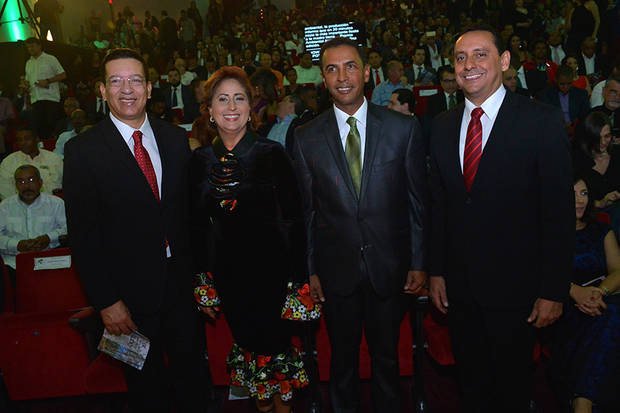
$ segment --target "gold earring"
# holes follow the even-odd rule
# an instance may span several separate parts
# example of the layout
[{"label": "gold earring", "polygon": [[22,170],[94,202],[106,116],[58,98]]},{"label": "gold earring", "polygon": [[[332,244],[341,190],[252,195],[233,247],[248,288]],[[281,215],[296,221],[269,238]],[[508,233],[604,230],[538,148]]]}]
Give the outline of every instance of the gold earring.
[{"label": "gold earring", "polygon": [[252,122],[251,121],[251,116],[249,116],[248,119],[248,123]]},{"label": "gold earring", "polygon": [[210,121],[211,123],[215,123],[214,119],[211,115],[210,117]]}]

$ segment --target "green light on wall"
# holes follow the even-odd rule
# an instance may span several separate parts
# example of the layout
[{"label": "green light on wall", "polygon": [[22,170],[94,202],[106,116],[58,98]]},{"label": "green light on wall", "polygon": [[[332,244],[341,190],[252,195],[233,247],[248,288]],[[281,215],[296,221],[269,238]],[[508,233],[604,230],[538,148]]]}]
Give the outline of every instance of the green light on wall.
[{"label": "green light on wall", "polygon": [[[20,16],[20,12],[18,2],[20,0],[7,0],[6,7],[4,11],[4,15],[2,17],[2,24],[0,27],[0,41],[11,42],[20,40],[24,40],[32,35],[32,30],[28,24],[19,20]],[[22,13],[26,13],[26,12],[22,6]]]}]

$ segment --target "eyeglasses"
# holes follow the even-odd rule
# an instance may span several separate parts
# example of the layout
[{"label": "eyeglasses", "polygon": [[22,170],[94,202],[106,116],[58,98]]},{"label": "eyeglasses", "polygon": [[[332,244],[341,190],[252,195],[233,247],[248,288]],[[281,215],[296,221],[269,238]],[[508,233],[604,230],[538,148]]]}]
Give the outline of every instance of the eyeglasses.
[{"label": "eyeglasses", "polygon": [[34,177],[30,177],[26,179],[20,178],[15,180],[16,184],[21,185],[23,185],[27,183],[33,183],[37,181],[38,181],[39,178]]},{"label": "eyeglasses", "polygon": [[129,87],[140,87],[144,86],[145,82],[145,78],[141,76],[134,76],[126,78],[116,76],[112,76],[107,81],[107,85],[112,88],[118,88],[122,87],[125,81],[126,81]]}]

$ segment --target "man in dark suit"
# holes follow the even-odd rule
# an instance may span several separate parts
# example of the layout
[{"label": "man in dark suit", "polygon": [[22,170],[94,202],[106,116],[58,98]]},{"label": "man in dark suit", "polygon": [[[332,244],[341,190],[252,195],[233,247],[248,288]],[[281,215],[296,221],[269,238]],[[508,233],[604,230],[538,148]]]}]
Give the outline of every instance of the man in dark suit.
[{"label": "man in dark suit", "polygon": [[459,103],[463,102],[463,93],[458,88],[456,80],[456,76],[453,68],[449,66],[444,66],[439,69],[440,84],[443,90],[442,92],[431,96],[427,100],[425,116],[431,121],[440,113],[453,108]]},{"label": "man in dark suit", "polygon": [[[179,411],[188,412],[204,411],[206,407],[204,384],[208,382],[208,372],[204,358],[204,328],[192,296],[192,267],[189,241],[188,168],[190,152],[184,131],[167,123],[146,117],[145,106],[151,92],[151,84],[145,79],[146,67],[140,55],[129,49],[114,49],[103,60],[105,86],[101,86],[101,92],[110,108],[110,116],[68,143],[65,149],[64,191],[72,250],[85,289],[94,308],[99,311],[106,330],[113,335],[129,334],[135,329],[150,339],[150,349],[142,371],[124,364],[131,408],[137,412],[168,412],[168,385],[172,384]],[[164,360],[164,349],[168,362],[167,369]]]},{"label": "man in dark suit", "polygon": [[556,77],[556,84],[545,89],[538,93],[537,100],[551,105],[560,108],[564,116],[565,125],[569,134],[571,135],[576,121],[586,115],[590,109],[588,95],[587,91],[573,86],[573,78],[572,69],[567,66],[561,66],[558,70]]},{"label": "man in dark suit", "polygon": [[368,62],[370,66],[370,75],[368,80],[365,84],[365,95],[370,98],[375,87],[376,87],[387,79],[386,73],[382,65],[383,60],[379,52],[375,50],[368,51]]},{"label": "man in dark suit", "polygon": [[376,412],[400,412],[398,353],[399,326],[403,315],[403,293],[416,293],[427,279],[424,271],[425,175],[425,160],[422,134],[416,119],[367,102],[364,96],[364,83],[370,78],[369,67],[365,65],[355,43],[345,38],[334,38],[321,47],[320,59],[323,80],[334,101],[334,106],[310,122],[296,129],[294,157],[301,188],[308,239],[308,265],[311,295],[316,302],[323,302],[332,353],[330,388],[332,407],[335,412],[356,412],[359,406],[359,348],[364,327],[373,365],[372,391]]},{"label": "man in dark suit", "polygon": [[415,48],[412,66],[404,72],[410,84],[417,86],[428,86],[434,84],[436,80],[436,75],[432,68],[426,65],[426,51],[425,47],[421,45]]},{"label": "man in dark suit", "polygon": [[574,196],[569,145],[559,110],[505,90],[502,84],[502,74],[510,65],[510,54],[507,50],[500,55],[501,43],[497,35],[488,29],[478,28],[464,33],[455,44],[455,68],[457,80],[467,99],[453,110],[438,116],[434,122],[431,143],[431,194],[430,294],[435,307],[448,315],[453,351],[461,380],[464,412],[528,412],[531,393],[531,366],[536,328],[548,326],[562,314],[562,302],[567,300],[575,240],[574,219]]},{"label": "man in dark suit", "polygon": [[578,66],[577,70],[579,75],[587,76],[591,84],[594,84],[595,77],[600,76],[605,68],[605,63],[600,55],[596,53],[596,40],[590,37],[586,37],[582,42],[579,55],[577,56]]},{"label": "man in dark suit", "polygon": [[166,104],[166,111],[177,110],[181,110],[184,114],[186,107],[197,106],[190,87],[181,84],[181,75],[177,68],[171,68],[168,73],[168,82],[161,92],[164,96]]},{"label": "man in dark suit", "polygon": [[527,97],[531,99],[532,97],[528,90],[518,86],[518,81],[517,72],[513,66],[509,66],[507,70],[503,72],[503,77],[502,81],[505,88],[513,93],[516,93]]},{"label": "man in dark suit", "polygon": [[107,104],[101,94],[101,85],[104,85],[104,82],[100,79],[96,79],[94,82],[94,95],[93,99],[88,102],[85,106],[85,111],[91,124],[97,123],[105,118],[109,113],[109,109]]}]

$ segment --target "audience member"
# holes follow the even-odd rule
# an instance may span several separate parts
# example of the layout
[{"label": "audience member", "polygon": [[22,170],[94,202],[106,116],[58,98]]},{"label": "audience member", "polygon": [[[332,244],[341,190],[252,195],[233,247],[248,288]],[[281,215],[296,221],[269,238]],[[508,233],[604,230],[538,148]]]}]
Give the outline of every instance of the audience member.
[{"label": "audience member", "polygon": [[614,232],[610,226],[597,221],[591,193],[585,179],[577,177],[574,184],[576,215],[576,249],[570,287],[570,304],[566,306],[566,312],[558,323],[555,342],[552,349],[551,373],[558,386],[562,410],[577,413],[590,413],[594,411],[617,411],[620,407],[620,398],[617,388],[620,380],[620,304],[620,250]]},{"label": "audience member", "polygon": [[588,182],[590,202],[598,209],[610,212],[613,227],[619,230],[618,226],[613,225],[617,219],[620,224],[620,210],[615,203],[620,199],[620,150],[611,144],[611,128],[608,117],[602,112],[596,111],[588,114],[579,124],[576,130],[573,157],[573,167],[577,175],[585,178]]},{"label": "audience member", "polygon": [[529,92],[534,96],[548,85],[553,85],[558,67],[553,61],[547,59],[548,49],[547,43],[543,40],[537,40],[533,43],[532,58],[527,60],[523,63]]},{"label": "audience member", "polygon": [[394,90],[402,88],[412,89],[412,86],[408,84],[407,78],[404,74],[403,64],[396,60],[392,60],[386,64],[387,80],[381,83],[376,87],[374,88],[371,101],[375,104],[381,106],[387,106],[390,102],[390,98]]},{"label": "audience member", "polygon": [[584,40],[589,37],[596,37],[594,32],[595,24],[595,19],[593,14],[584,4],[584,0],[573,0],[568,5],[569,9],[566,21],[567,38],[566,41],[566,50],[569,52],[576,52]]},{"label": "audience member", "polygon": [[573,87],[573,69],[567,66],[560,66],[556,75],[556,85],[547,87],[538,94],[537,99],[543,102],[559,108],[562,110],[567,131],[571,136],[573,131],[574,125],[576,120],[584,116],[590,109],[587,91]]},{"label": "audience member", "polygon": [[604,113],[608,116],[611,128],[612,134],[614,138],[620,138],[618,135],[618,130],[620,127],[620,114],[619,110],[620,106],[620,74],[615,74],[617,75],[610,76],[607,80],[603,81],[604,85],[602,92],[603,96],[603,104],[599,106],[592,108],[592,111],[600,111]]},{"label": "audience member", "polygon": [[73,128],[72,130],[61,133],[57,141],[55,147],[54,152],[62,158],[64,158],[64,147],[67,142],[74,137],[80,134],[82,130],[89,122],[88,117],[85,111],[81,109],[75,109],[71,115],[71,123]]},{"label": "audience member", "polygon": [[563,48],[562,41],[562,34],[558,31],[554,31],[549,34],[548,42],[549,48],[549,55],[552,61],[558,66],[560,66],[566,54]]},{"label": "audience member", "polygon": [[589,37],[584,39],[581,45],[581,53],[577,54],[578,68],[578,74],[588,76],[591,82],[601,75],[604,67],[601,56],[596,53],[596,40]]},{"label": "audience member", "polygon": [[56,139],[62,132],[73,130],[74,128],[71,122],[71,115],[76,109],[80,108],[80,103],[76,98],[72,97],[65,97],[63,104],[63,110],[65,116],[57,121],[54,130],[53,135]]},{"label": "audience member", "polygon": [[316,86],[322,85],[322,80],[320,68],[312,63],[312,55],[308,52],[306,52],[301,55],[301,57],[299,65],[294,66],[297,73],[297,83],[302,84],[313,84]]},{"label": "audience member", "polygon": [[432,120],[441,112],[452,109],[459,103],[463,102],[464,99],[462,91],[459,90],[454,69],[449,66],[444,66],[439,69],[438,76],[440,80],[440,84],[442,88],[442,92],[436,94],[429,97],[426,104],[426,111],[425,116],[428,120]]},{"label": "audience member", "polygon": [[276,115],[276,123],[271,128],[266,138],[279,143],[285,148],[286,142],[286,138],[288,130],[291,124],[302,112],[304,108],[304,105],[299,96],[295,94],[291,95],[287,95],[278,103]]},{"label": "audience member", "polygon": [[37,131],[37,135],[43,139],[47,139],[52,137],[54,128],[56,121],[62,117],[60,106],[60,90],[59,83],[66,78],[66,73],[56,57],[43,52],[41,42],[38,38],[31,37],[25,41],[27,50],[31,57],[27,60],[25,68],[25,78],[28,83],[31,102],[34,109],[34,114],[33,119],[36,123],[35,127]]},{"label": "audience member", "polygon": [[192,98],[192,93],[190,87],[185,85],[181,84],[181,78],[179,70],[176,67],[169,69],[166,87],[162,88],[162,93],[164,96],[167,110],[171,110],[178,109],[183,110],[185,106],[191,102]]},{"label": "audience member", "polygon": [[178,70],[181,80],[181,84],[188,87],[192,80],[199,76],[195,73],[187,70],[187,65],[185,60],[181,58],[175,59],[174,67]]},{"label": "audience member", "polygon": [[[599,106],[603,104],[603,99],[602,90],[605,85],[604,81],[599,82],[593,87],[592,92],[590,99],[590,103],[591,107]],[[607,75],[609,77],[617,75],[620,75],[620,55],[616,57],[615,62]]]},{"label": "audience member", "polygon": [[425,65],[426,57],[426,48],[420,46],[415,49],[411,68],[407,70],[406,74],[409,84],[417,86],[425,86],[432,85],[435,81],[436,76],[433,70]]},{"label": "audience member", "polygon": [[31,165],[20,165],[13,173],[11,183],[18,193],[5,198],[0,204],[0,253],[4,262],[9,268],[9,272],[13,286],[15,286],[16,255],[22,252],[38,251],[59,246],[59,236],[67,234],[64,200],[60,198],[46,193],[41,193],[41,189],[44,183],[38,168]]},{"label": "audience member", "polygon": [[96,79],[94,82],[93,91],[94,98],[87,103],[85,107],[85,111],[88,117],[90,123],[94,124],[100,121],[109,114],[109,109],[107,104],[103,98],[100,91],[100,86],[105,83],[100,79]]},{"label": "audience member", "polygon": [[384,69],[382,64],[383,60],[380,54],[376,50],[372,50],[368,52],[368,63],[370,67],[370,75],[369,79],[365,84],[365,93],[368,98],[372,97],[372,92],[376,87],[387,79]]},{"label": "audience member", "polygon": [[410,116],[414,116],[415,102],[415,94],[410,89],[400,88],[402,89],[397,89],[391,94],[389,105],[388,103],[387,108],[406,115]]},{"label": "audience member", "polygon": [[0,199],[6,199],[15,194],[15,188],[13,178],[14,172],[19,166],[26,165],[32,165],[38,168],[43,182],[41,190],[46,193],[50,193],[54,190],[62,187],[63,165],[62,158],[53,152],[39,148],[39,138],[34,130],[28,127],[22,127],[17,132],[17,138],[16,142],[18,151],[12,153],[5,158],[0,165]]},{"label": "audience member", "polygon": [[582,89],[586,90],[590,95],[591,91],[590,84],[587,77],[583,75],[579,75],[578,70],[578,62],[577,58],[569,54],[563,59],[562,64],[569,67],[573,69],[573,86]]},{"label": "audience member", "polygon": [[267,52],[263,52],[260,57],[259,62],[259,67],[265,69],[269,70],[276,76],[278,84],[278,90],[283,90],[283,81],[284,81],[282,73],[280,71],[276,70],[272,67],[272,59],[271,54]]},{"label": "audience member", "polygon": [[518,86],[518,82],[517,73],[514,67],[510,66],[507,70],[503,72],[503,85],[509,90],[513,93],[516,93],[525,96],[532,97],[528,90],[522,88]]}]

